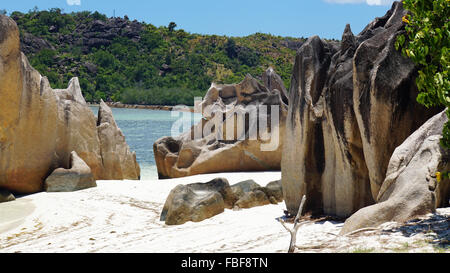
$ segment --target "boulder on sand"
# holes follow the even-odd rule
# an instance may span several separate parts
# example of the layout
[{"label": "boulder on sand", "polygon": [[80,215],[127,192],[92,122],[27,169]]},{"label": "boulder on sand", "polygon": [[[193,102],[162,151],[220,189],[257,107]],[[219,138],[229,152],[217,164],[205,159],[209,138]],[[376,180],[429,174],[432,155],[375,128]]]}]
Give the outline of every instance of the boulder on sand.
[{"label": "boulder on sand", "polygon": [[78,156],[76,152],[71,152],[71,168],[69,169],[59,168],[52,172],[52,173],[45,181],[44,187],[47,192],[70,192],[74,191],[81,190],[97,186],[93,175],[89,166]]},{"label": "boulder on sand", "polygon": [[362,228],[371,227],[376,227],[383,223],[393,221],[404,222],[419,216],[435,212],[437,207],[445,207],[449,205],[450,191],[450,182],[448,178],[438,183],[436,177],[436,172],[450,172],[450,150],[441,147],[440,142],[443,126],[448,120],[446,113],[442,112],[429,120],[396,149],[389,163],[386,178],[381,187],[377,200],[377,204],[363,208],[347,219],[341,232],[343,234]]},{"label": "boulder on sand", "polygon": [[8,191],[3,189],[0,189],[0,203],[8,202],[12,201],[16,200],[15,199],[14,195]]},{"label": "boulder on sand", "polygon": [[238,199],[242,197],[247,193],[261,188],[262,187],[253,180],[247,180],[238,183],[231,186],[231,188],[234,194]]},{"label": "boulder on sand", "polygon": [[245,193],[234,205],[236,209],[245,209],[254,207],[267,205],[271,203],[269,199],[265,193],[261,189],[257,189]]},{"label": "boulder on sand", "polygon": [[217,178],[207,183],[197,183],[185,185],[179,185],[172,190],[166,200],[160,219],[168,225],[180,225],[189,221],[198,222],[214,216],[223,212],[225,208],[242,209],[271,204],[276,204],[282,200],[281,189],[281,181],[270,182],[266,187],[262,187],[252,180],[244,181],[236,184],[231,187],[226,179],[222,178]]},{"label": "boulder on sand", "polygon": [[236,184],[231,187],[233,192],[238,199],[234,205],[234,209],[242,209],[265,205],[270,204],[269,198],[267,196],[263,190],[262,192],[262,187],[253,180],[246,180],[248,181],[243,181]]},{"label": "boulder on sand", "polygon": [[267,196],[272,204],[276,204],[283,201],[284,200],[283,195],[282,185],[281,180],[277,180],[279,181],[275,181],[268,183],[264,188],[263,186],[262,191],[264,191]]},{"label": "boulder on sand", "polygon": [[206,183],[198,183],[186,185],[179,185],[171,191],[165,203],[160,219],[168,225],[180,225],[190,221],[199,222],[212,217],[223,212],[225,208],[231,208],[235,201],[234,196],[227,180],[222,178],[218,178]]},{"label": "boulder on sand", "polygon": [[261,186],[251,179],[246,181],[240,182],[231,186],[233,192],[238,200],[234,205],[234,209],[250,208],[259,206],[263,206],[269,204],[277,204],[283,200],[283,195],[282,190],[281,181],[277,181],[271,182],[264,187]]}]

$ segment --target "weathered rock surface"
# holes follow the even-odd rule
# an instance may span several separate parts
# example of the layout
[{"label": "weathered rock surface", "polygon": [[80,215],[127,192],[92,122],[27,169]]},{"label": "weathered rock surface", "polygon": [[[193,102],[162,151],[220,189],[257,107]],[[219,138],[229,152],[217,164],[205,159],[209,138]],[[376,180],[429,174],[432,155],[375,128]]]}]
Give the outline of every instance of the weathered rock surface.
[{"label": "weathered rock surface", "polygon": [[179,185],[171,191],[166,200],[160,219],[168,225],[180,225],[190,221],[199,222],[212,217],[223,212],[225,208],[232,209],[244,209],[271,204],[277,204],[283,200],[282,196],[281,181],[276,181],[269,183],[266,187],[262,187],[253,180],[249,180],[238,183],[230,187],[228,181],[223,178],[217,178],[207,183],[197,183],[185,185]]},{"label": "weathered rock surface", "polygon": [[[71,80],[67,89],[61,90],[53,90],[50,86],[48,80],[31,67],[26,57],[19,51],[19,32],[16,23],[6,16],[0,15],[0,164],[0,187],[14,192],[25,193],[34,193],[42,190],[45,178],[57,168],[70,168],[70,152],[75,151],[91,169],[96,180],[107,179],[113,179],[108,175],[115,172],[109,167],[103,166],[103,160],[101,152],[101,145],[97,129],[97,120],[83,98],[77,77]],[[125,165],[133,165],[133,163],[121,162]],[[115,180],[123,177],[114,177]],[[138,179],[139,175],[133,178]]]},{"label": "weathered rock surface", "polygon": [[234,205],[234,209],[243,209],[270,204],[269,198],[262,189],[262,187],[253,180],[246,180],[248,181],[243,181],[236,184],[231,187],[233,192],[238,200],[236,202]]},{"label": "weathered rock surface", "polygon": [[104,175],[105,179],[135,179],[140,177],[140,168],[136,160],[136,156],[135,152],[131,152],[125,140],[125,137],[115,121],[111,110],[102,100],[99,107],[97,126],[100,145],[101,156],[103,159],[103,165],[105,169],[112,170]]},{"label": "weathered rock surface", "polygon": [[54,50],[54,49],[51,44],[47,41],[41,38],[35,36],[29,33],[24,33],[22,39],[21,47],[21,51],[28,53],[36,53],[43,49],[50,49]]},{"label": "weathered rock surface", "polygon": [[261,188],[261,186],[254,181],[252,180],[246,180],[233,185],[231,187],[232,190],[234,195],[239,199],[245,195],[247,193]]},{"label": "weathered rock surface", "polygon": [[269,199],[265,193],[261,190],[257,189],[259,190],[255,190],[247,192],[235,203],[235,208],[243,209],[267,205],[271,203]]},{"label": "weathered rock surface", "polygon": [[16,200],[15,199],[14,195],[9,192],[10,191],[0,189],[0,203],[8,202],[12,201]]},{"label": "weathered rock surface", "polygon": [[[87,52],[90,48],[110,45],[117,37],[126,37],[135,42],[139,41],[141,38],[140,36],[144,27],[142,24],[135,20],[131,22],[129,19],[116,17],[103,20],[93,20],[86,24],[77,24],[75,31],[78,35],[58,33],[59,32],[58,26],[50,26],[49,28],[50,32],[56,32],[59,34],[53,36],[61,44],[65,44],[68,46],[82,46],[82,51]],[[25,54],[37,52],[41,49],[46,48],[51,48],[51,45],[47,41],[29,34],[31,33],[24,32],[22,39],[22,49]],[[15,15],[14,20],[20,20],[20,15]]]},{"label": "weathered rock surface", "polygon": [[272,204],[276,204],[283,201],[284,200],[283,195],[282,184],[280,179],[279,181],[275,181],[271,182],[261,189],[265,192],[265,193],[269,199]]},{"label": "weathered rock surface", "polygon": [[276,73],[272,67],[269,67],[262,76],[262,80],[265,86],[270,90],[276,90],[280,91],[280,93],[283,103],[287,105],[288,103],[288,93],[286,88],[280,76]]},{"label": "weathered rock surface", "polygon": [[405,30],[401,17],[407,13],[399,2],[395,2],[386,15],[373,21],[357,36],[353,35],[350,26],[346,27],[340,45],[322,40],[316,36],[309,39],[297,52],[291,84],[282,162],[282,181],[285,200],[289,213],[296,215],[302,195],[307,195],[306,210],[314,213],[334,215],[345,217],[364,207],[375,203],[387,170],[389,160],[395,148],[432,116],[442,109],[427,109],[416,102],[418,92],[415,82],[417,71],[412,61],[403,57],[394,47],[395,38]]},{"label": "weathered rock surface", "polygon": [[[268,70],[265,77],[271,80],[266,80],[270,86],[265,86],[249,75],[239,84],[229,85],[218,85],[213,83],[199,107],[204,119],[189,131],[176,138],[170,137],[162,138],[155,142],[154,147],[155,158],[160,178],[173,178],[193,175],[197,174],[238,171],[251,171],[280,170],[282,145],[281,140],[284,135],[284,123],[287,108],[282,98],[283,92],[273,88],[284,88],[281,80],[272,70]],[[268,129],[264,130],[260,120],[258,127],[258,118],[269,123]]]},{"label": "weathered rock surface", "polygon": [[448,120],[447,115],[443,112],[432,118],[414,133],[401,145],[395,150],[389,163],[386,178],[382,185],[377,198],[377,204],[363,208],[348,218],[341,232],[343,234],[365,227],[376,227],[383,223],[392,221],[403,222],[422,215],[435,212],[437,207],[445,207],[449,205],[450,191],[450,180],[446,179],[437,184],[436,172],[445,172],[450,171],[450,151],[441,147],[440,142],[443,126]]},{"label": "weathered rock surface", "polygon": [[70,192],[74,191],[81,190],[97,186],[94,177],[90,168],[77,154],[76,152],[72,152],[71,155],[70,169],[59,168],[53,171],[52,173],[45,181],[44,187],[47,192]]},{"label": "weathered rock surface", "polygon": [[160,219],[168,225],[180,225],[190,221],[199,222],[223,212],[225,208],[231,208],[235,201],[234,195],[227,180],[222,178],[218,178],[206,183],[198,183],[186,185],[179,185],[171,191],[165,203]]},{"label": "weathered rock surface", "polygon": [[263,206],[269,204],[277,204],[283,201],[283,194],[282,190],[281,181],[277,181],[271,182],[265,187],[261,186],[252,180],[248,180],[236,184],[231,186],[233,192],[238,200],[234,205],[234,209],[250,208],[258,206]]}]

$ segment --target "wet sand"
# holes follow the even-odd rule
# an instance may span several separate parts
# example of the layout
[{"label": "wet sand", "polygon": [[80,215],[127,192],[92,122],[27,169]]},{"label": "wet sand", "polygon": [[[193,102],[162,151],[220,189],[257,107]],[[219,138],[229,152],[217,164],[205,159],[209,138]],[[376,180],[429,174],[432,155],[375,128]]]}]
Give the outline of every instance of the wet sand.
[{"label": "wet sand", "polygon": [[25,220],[28,217],[34,212],[35,208],[34,204],[33,204],[32,200],[25,198],[21,198],[14,201],[0,204],[0,234],[4,233],[17,227],[21,225]]}]

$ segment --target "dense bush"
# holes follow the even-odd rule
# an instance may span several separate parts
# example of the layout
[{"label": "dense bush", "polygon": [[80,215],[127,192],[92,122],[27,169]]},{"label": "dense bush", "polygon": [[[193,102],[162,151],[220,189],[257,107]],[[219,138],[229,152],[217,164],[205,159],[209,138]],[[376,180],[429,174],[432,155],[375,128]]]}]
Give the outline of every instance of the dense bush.
[{"label": "dense bush", "polygon": [[[449,36],[450,0],[405,0],[403,2],[406,9],[410,11],[410,15],[405,16],[402,20],[406,23],[406,35],[400,35],[396,43],[397,50],[402,46],[402,53],[413,60],[419,67],[419,74],[417,80],[417,86],[421,92],[417,98],[418,102],[428,107],[444,105],[443,106],[450,107],[450,83],[449,79],[450,61],[450,38]],[[450,149],[450,122],[444,126],[442,144]],[[447,115],[450,119],[450,109],[447,109]]]},{"label": "dense bush", "polygon": [[193,106],[195,97],[204,97],[204,91],[200,90],[193,90],[181,88],[154,88],[150,89],[130,88],[123,91],[120,96],[120,102],[127,104],[134,104],[157,105],[168,105],[172,106],[181,105],[186,105]]}]

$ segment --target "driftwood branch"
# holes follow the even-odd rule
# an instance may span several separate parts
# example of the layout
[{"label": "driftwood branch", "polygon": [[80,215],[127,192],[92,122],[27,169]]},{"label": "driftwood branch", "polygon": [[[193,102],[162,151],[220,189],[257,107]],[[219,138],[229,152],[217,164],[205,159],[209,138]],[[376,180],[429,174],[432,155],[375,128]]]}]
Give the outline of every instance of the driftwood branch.
[{"label": "driftwood branch", "polygon": [[303,210],[306,200],[306,196],[303,196],[299,207],[298,212],[294,220],[294,224],[293,228],[289,228],[286,224],[283,219],[279,219],[280,222],[283,226],[290,234],[291,235],[291,239],[289,248],[288,253],[292,253],[295,251],[296,245],[295,247],[296,242],[296,238],[298,230],[302,224],[299,223],[299,220],[302,214]]},{"label": "driftwood branch", "polygon": [[380,228],[372,227],[368,227],[366,228],[362,228],[348,233],[343,235],[344,236],[350,236],[354,235],[358,233],[370,231],[373,231],[380,230]]},{"label": "driftwood branch", "polygon": [[[332,239],[328,240],[319,245],[303,246],[297,246],[297,245],[294,247],[300,250],[320,249],[322,249],[328,247],[331,245],[332,241],[335,241],[335,239]],[[343,235],[339,235],[331,233],[326,232],[327,234],[335,236],[335,238],[340,238],[348,236],[351,236],[356,234],[365,232],[372,231],[380,230],[380,228],[369,227],[367,228],[362,228],[349,233]]]},{"label": "driftwood branch", "polygon": [[[323,221],[328,218],[323,218],[312,221],[305,221],[301,223],[299,221],[302,215],[303,211],[306,201],[306,196],[303,196],[296,216],[294,220],[293,228],[288,227],[287,223],[283,219],[279,218],[278,220],[282,225],[291,235],[291,239],[289,248],[288,253],[293,253],[297,249],[301,250],[310,249],[319,249],[328,246],[329,243],[335,239],[329,240],[320,245],[312,246],[296,246],[296,238],[298,231],[301,226],[305,224],[319,222]],[[327,234],[335,236],[335,238],[342,237],[351,236],[363,232],[379,230],[380,228],[369,227],[367,228],[362,228],[351,232],[344,235],[339,235],[331,233],[327,233]]]}]

